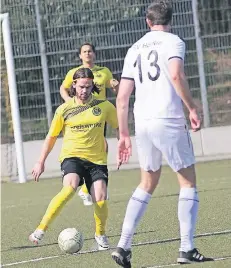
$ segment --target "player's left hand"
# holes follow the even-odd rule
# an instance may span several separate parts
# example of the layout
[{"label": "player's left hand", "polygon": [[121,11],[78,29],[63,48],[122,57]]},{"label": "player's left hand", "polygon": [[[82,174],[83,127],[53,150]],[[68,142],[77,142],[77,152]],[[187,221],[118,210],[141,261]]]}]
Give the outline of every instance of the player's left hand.
[{"label": "player's left hand", "polygon": [[195,132],[201,129],[201,125],[202,121],[200,116],[197,110],[196,109],[191,111],[190,110],[189,117],[191,123],[192,131]]},{"label": "player's left hand", "polygon": [[118,170],[119,168],[123,163],[127,163],[129,159],[132,154],[132,147],[131,140],[129,136],[125,137],[120,137],[119,141],[118,142],[117,160],[117,166]]},{"label": "player's left hand", "polygon": [[110,82],[111,87],[114,88],[118,86],[119,85],[119,81],[115,79],[111,79]]}]

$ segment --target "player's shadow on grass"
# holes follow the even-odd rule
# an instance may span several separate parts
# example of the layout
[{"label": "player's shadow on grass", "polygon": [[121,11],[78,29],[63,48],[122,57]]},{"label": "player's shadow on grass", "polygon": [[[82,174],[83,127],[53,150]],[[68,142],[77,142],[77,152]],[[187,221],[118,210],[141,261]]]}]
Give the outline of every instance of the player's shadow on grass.
[{"label": "player's shadow on grass", "polygon": [[56,245],[58,244],[56,241],[55,243],[45,244],[34,246],[36,245],[27,245],[23,246],[13,247],[10,248],[5,250],[1,250],[1,252],[4,252],[18,250],[31,249],[35,248],[33,249],[40,248],[45,246],[49,246]]},{"label": "player's shadow on grass", "polygon": [[[1,252],[13,251],[16,250],[33,249],[44,247],[56,245],[58,245],[58,243],[56,242],[53,243],[37,245],[29,245],[14,247],[9,248],[11,249],[1,250]],[[137,232],[133,235],[148,234],[153,233],[157,231],[154,230],[148,230],[150,231],[145,231]],[[113,235],[109,235],[108,238],[113,238],[120,237],[120,234],[117,234]],[[83,240],[88,241],[94,240],[96,239],[92,237],[90,238],[86,238]]]},{"label": "player's shadow on grass", "polygon": [[[142,246],[147,245],[162,244],[169,243],[173,242],[180,241],[180,238],[170,238],[168,239],[158,240],[143,242],[141,242],[133,244],[133,246]],[[3,250],[0,252],[5,252],[10,251],[28,249],[37,248],[50,246],[59,244],[56,241],[55,243],[45,244],[40,245],[36,246],[31,245],[16,247],[12,247],[9,249]],[[195,235],[195,238],[206,237],[215,236],[219,236],[224,235],[231,234],[231,231],[227,230],[228,231],[224,230],[226,231],[214,232],[208,233]],[[148,231],[144,232],[140,232],[134,234],[136,235],[155,232],[156,231]],[[94,239],[94,238],[86,238],[85,241],[95,240]],[[120,234],[118,235],[112,235],[108,237],[116,237],[120,236]]]}]

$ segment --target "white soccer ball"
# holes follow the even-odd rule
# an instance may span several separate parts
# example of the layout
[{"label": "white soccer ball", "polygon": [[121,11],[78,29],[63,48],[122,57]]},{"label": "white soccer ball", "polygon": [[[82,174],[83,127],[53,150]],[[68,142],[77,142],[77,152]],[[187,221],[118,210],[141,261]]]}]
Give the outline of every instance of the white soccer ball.
[{"label": "white soccer ball", "polygon": [[80,251],[83,245],[84,238],[83,237],[82,233],[75,228],[69,228],[65,229],[59,234],[58,241],[59,246],[61,250],[62,251],[66,253],[72,254],[77,252]]}]

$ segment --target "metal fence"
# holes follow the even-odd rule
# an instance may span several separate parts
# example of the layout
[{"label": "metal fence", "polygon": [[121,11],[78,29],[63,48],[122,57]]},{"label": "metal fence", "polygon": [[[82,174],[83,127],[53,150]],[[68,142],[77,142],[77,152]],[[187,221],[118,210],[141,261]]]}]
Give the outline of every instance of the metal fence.
[{"label": "metal fence", "polygon": [[[97,53],[97,64],[107,66],[113,73],[115,78],[120,78],[124,57],[129,46],[142,36],[147,30],[144,13],[151,0],[58,0],[54,1],[48,0],[9,0],[2,0],[2,12],[9,12],[11,21],[13,45],[20,110],[24,141],[41,139],[45,137],[48,129],[47,118],[47,106],[45,92],[50,90],[50,94],[53,112],[62,102],[59,92],[59,88],[65,75],[69,69],[80,64],[77,51],[82,42],[91,42],[96,45]],[[199,9],[198,13],[200,24],[203,51],[205,75],[209,108],[209,117],[211,126],[231,124],[231,5],[230,0],[199,0]],[[192,6],[192,0],[179,0],[174,2],[173,32],[184,38],[187,47],[186,64],[186,72],[193,95],[202,112],[200,84]],[[2,111],[1,115],[2,143],[13,142],[12,127],[9,98],[6,80],[6,72],[4,66],[4,59],[2,59],[1,77],[2,83],[1,97]],[[45,57],[48,69],[48,86],[44,82],[44,63],[41,59],[41,54]],[[133,116],[130,112],[130,126],[133,130]],[[42,31],[42,40],[39,35],[39,21]],[[115,98],[109,91],[108,96],[113,102]],[[36,2],[39,6],[39,19],[36,11]],[[131,111],[133,105],[133,99],[131,99]]]}]

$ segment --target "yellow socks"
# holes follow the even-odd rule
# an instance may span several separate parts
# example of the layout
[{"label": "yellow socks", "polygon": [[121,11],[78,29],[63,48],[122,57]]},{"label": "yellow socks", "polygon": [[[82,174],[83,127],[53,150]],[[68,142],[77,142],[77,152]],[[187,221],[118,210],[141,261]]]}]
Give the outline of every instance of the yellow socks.
[{"label": "yellow socks", "polygon": [[72,198],[75,193],[75,190],[70,186],[64,186],[60,192],[52,199],[47,209],[45,214],[42,219],[42,220],[37,228],[38,229],[45,231],[48,227],[48,226],[53,220],[60,212],[64,205]]},{"label": "yellow socks", "polygon": [[[58,215],[65,204],[74,196],[75,192],[75,190],[70,186],[64,186],[60,192],[52,199],[46,211],[46,212],[37,228],[38,229],[45,231],[53,220]],[[108,209],[107,202],[108,201],[104,200],[103,201],[99,201],[94,204],[95,209],[94,210],[94,215],[96,226],[96,235],[104,235],[105,233],[106,222],[108,217]]]},{"label": "yellow socks", "polygon": [[84,183],[81,188],[81,191],[86,194],[89,194],[88,190],[85,183]]},{"label": "yellow socks", "polygon": [[94,216],[96,225],[96,232],[95,232],[97,236],[100,235],[104,235],[105,233],[106,222],[108,217],[108,210],[107,201],[105,200],[101,201],[99,201],[95,203],[94,204],[95,208],[94,212]]}]

